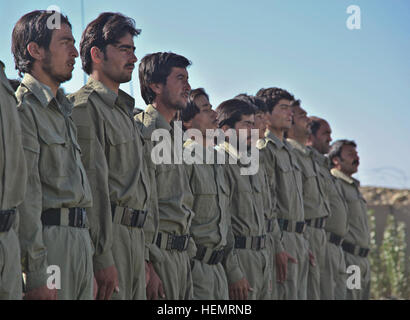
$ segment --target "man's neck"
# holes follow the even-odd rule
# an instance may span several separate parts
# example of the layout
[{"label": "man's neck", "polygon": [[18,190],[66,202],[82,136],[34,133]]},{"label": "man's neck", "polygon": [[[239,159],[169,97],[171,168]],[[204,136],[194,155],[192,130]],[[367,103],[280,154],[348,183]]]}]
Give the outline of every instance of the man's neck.
[{"label": "man's neck", "polygon": [[167,106],[160,101],[154,101],[152,104],[152,105],[166,120],[169,124],[174,119],[177,112],[178,111],[174,109]]},{"label": "man's neck", "polygon": [[103,73],[97,70],[94,70],[90,75],[93,79],[98,81],[105,85],[108,88],[114,92],[118,95],[118,92],[120,84],[114,81],[108,77]]},{"label": "man's neck", "polygon": [[284,140],[284,131],[285,130],[272,127],[269,127],[269,129],[276,137],[282,141]]},{"label": "man's neck", "polygon": [[294,140],[303,146],[305,146],[307,142],[307,137],[303,137],[297,136],[294,135],[289,132],[288,134],[288,138]]},{"label": "man's neck", "polygon": [[336,166],[335,168],[350,178],[352,178],[352,173],[344,172],[346,171],[342,170],[340,166]]},{"label": "man's neck", "polygon": [[57,83],[51,79],[51,78],[47,73],[37,70],[37,68],[33,68],[32,72],[30,74],[40,82],[45,85],[49,87],[54,97],[58,96],[57,95],[57,92],[60,85],[60,83]]}]

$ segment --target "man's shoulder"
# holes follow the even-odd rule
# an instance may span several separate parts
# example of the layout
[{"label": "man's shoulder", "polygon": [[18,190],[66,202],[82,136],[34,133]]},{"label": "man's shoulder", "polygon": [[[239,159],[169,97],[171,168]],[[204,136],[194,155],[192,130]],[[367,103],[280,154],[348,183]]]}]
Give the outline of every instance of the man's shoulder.
[{"label": "man's shoulder", "polygon": [[80,106],[84,107],[88,105],[91,98],[92,99],[95,95],[95,89],[90,86],[86,85],[84,85],[84,86],[74,93],[67,95],[67,99],[72,103],[74,107],[78,107]]}]

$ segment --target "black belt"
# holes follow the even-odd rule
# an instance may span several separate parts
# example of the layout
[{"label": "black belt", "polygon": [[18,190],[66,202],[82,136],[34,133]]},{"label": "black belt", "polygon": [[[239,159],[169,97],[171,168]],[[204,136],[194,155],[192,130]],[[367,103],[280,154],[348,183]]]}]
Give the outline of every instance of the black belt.
[{"label": "black belt", "polygon": [[316,228],[324,228],[326,219],[328,217],[319,217],[321,218],[310,219],[306,219],[305,221],[308,226]]},{"label": "black belt", "polygon": [[215,265],[221,262],[222,262],[223,259],[225,255],[225,249],[223,248],[219,250],[213,250],[202,245],[196,245],[197,247],[197,252],[195,257],[194,258],[207,264],[211,265]]},{"label": "black belt", "polygon": [[266,246],[266,235],[261,235],[259,236],[235,236],[235,248],[241,249],[245,249],[260,250],[265,248]]},{"label": "black belt", "polygon": [[167,250],[171,250],[184,251],[187,249],[189,241],[190,236],[189,235],[185,235],[177,236],[172,234],[158,233],[157,239],[156,243],[159,248]]},{"label": "black belt", "polygon": [[281,231],[294,232],[299,233],[303,233],[305,230],[306,226],[306,222],[304,221],[295,221],[284,219],[278,218],[279,228],[280,226]]},{"label": "black belt", "polygon": [[268,233],[269,233],[273,232],[274,228],[274,219],[265,219],[266,231]]},{"label": "black belt", "polygon": [[143,210],[136,210],[131,208],[123,207],[115,205],[111,205],[111,209],[113,221],[126,226],[133,227],[141,228],[144,226],[146,219],[147,215],[147,211]]},{"label": "black belt", "polygon": [[80,228],[86,228],[86,208],[58,208],[56,209],[49,209],[42,212],[41,216],[41,220],[43,225],[50,226],[68,226]]},{"label": "black belt", "polygon": [[367,257],[368,253],[369,253],[370,249],[361,247],[352,243],[345,241],[343,241],[342,246],[342,248],[344,251],[357,256],[364,257],[364,258]]},{"label": "black belt", "polygon": [[16,210],[14,207],[13,209],[3,210],[0,211],[0,232],[8,232],[11,228],[15,221],[16,217]]},{"label": "black belt", "polygon": [[343,237],[339,236],[332,232],[328,232],[327,237],[329,242],[335,244],[336,246],[340,246],[341,245],[343,241]]}]

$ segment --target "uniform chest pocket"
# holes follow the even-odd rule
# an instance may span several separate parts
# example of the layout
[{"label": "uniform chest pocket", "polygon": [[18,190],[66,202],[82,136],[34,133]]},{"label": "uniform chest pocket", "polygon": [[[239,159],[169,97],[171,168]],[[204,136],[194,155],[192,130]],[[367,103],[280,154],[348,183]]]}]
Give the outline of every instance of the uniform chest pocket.
[{"label": "uniform chest pocket", "polygon": [[108,130],[106,133],[107,142],[106,149],[106,153],[107,161],[109,168],[111,174],[123,176],[127,174],[136,165],[132,165],[137,161],[141,161],[142,155],[143,150],[141,149],[139,155],[136,151],[133,145],[134,141],[134,137],[129,133],[116,132],[112,130]]},{"label": "uniform chest pocket", "polygon": [[199,170],[194,167],[194,173],[191,180],[192,191],[194,195],[203,195],[216,196],[217,192],[216,182],[215,184],[213,169],[211,165],[199,165]]},{"label": "uniform chest pocket", "polygon": [[64,137],[59,134],[55,132],[49,132],[45,129],[39,130],[40,147],[40,151],[39,164],[40,174],[46,181],[48,177],[64,177],[68,176],[68,165],[70,160],[69,149],[68,141]]}]

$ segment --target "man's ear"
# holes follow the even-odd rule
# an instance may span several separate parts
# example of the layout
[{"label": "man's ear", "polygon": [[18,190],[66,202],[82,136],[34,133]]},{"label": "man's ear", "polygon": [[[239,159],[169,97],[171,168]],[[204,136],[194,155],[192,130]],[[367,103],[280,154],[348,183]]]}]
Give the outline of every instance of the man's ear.
[{"label": "man's ear", "polygon": [[96,64],[100,64],[104,59],[104,52],[103,52],[97,47],[95,46],[91,48],[90,53],[92,61],[92,62]]},{"label": "man's ear", "polygon": [[334,167],[339,167],[340,165],[340,157],[336,156],[338,157],[334,157],[332,160],[332,164],[333,162]]},{"label": "man's ear", "polygon": [[156,95],[156,96],[161,95],[163,88],[163,84],[161,83],[153,83],[149,84],[149,86],[151,89]]},{"label": "man's ear", "polygon": [[45,49],[41,47],[35,42],[31,41],[27,46],[27,49],[30,55],[36,60],[42,60],[44,57],[45,53]]}]

